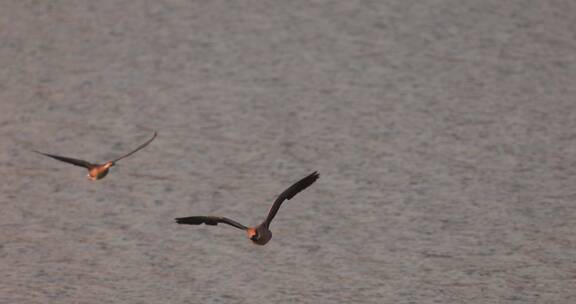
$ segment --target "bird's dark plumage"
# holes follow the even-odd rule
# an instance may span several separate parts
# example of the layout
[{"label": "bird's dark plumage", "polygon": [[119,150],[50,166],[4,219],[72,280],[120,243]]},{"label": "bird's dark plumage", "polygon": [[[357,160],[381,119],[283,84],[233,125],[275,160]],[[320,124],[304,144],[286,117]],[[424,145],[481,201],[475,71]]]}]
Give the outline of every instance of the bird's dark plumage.
[{"label": "bird's dark plumage", "polygon": [[109,168],[115,165],[117,161],[118,161],[133,154],[146,146],[156,138],[157,134],[155,130],[153,136],[148,140],[135,149],[128,153],[114,160],[110,161],[100,164],[93,164],[87,161],[78,159],[50,154],[41,152],[34,150],[32,151],[42,155],[50,157],[63,162],[82,167],[88,169],[88,178],[91,180],[98,180],[104,178],[108,174]]},{"label": "bird's dark plumage", "polygon": [[308,187],[314,183],[319,177],[318,171],[316,171],[302,179],[291,186],[279,195],[272,206],[266,219],[264,222],[267,227],[271,224],[270,223],[275,216],[279,209],[282,203],[286,200],[292,199],[295,195]]},{"label": "bird's dark plumage", "polygon": [[245,231],[247,227],[237,222],[230,219],[224,217],[208,216],[193,216],[191,217],[177,218],[175,219],[178,224],[200,225],[201,224],[211,225],[215,226],[219,223],[225,223]]},{"label": "bird's dark plumage", "polygon": [[84,160],[76,159],[68,157],[61,156],[45,153],[39,151],[33,150],[33,152],[56,159],[57,160],[68,163],[74,165],[90,169],[96,166],[98,165],[96,165]]},{"label": "bird's dark plumage", "polygon": [[131,155],[145,147],[149,144],[156,138],[157,134],[157,133],[155,130],[154,133],[152,137],[148,140],[139,146],[135,149],[128,153],[112,161],[114,163],[122,159]]},{"label": "bird's dark plumage", "polygon": [[225,217],[207,216],[196,216],[180,218],[175,219],[178,224],[183,224],[198,225],[202,224],[211,225],[216,225],[219,223],[224,223],[246,231],[249,238],[254,244],[265,245],[272,237],[272,233],[269,228],[270,223],[275,216],[283,202],[292,198],[298,193],[311,185],[319,178],[319,174],[316,171],[300,180],[282,192],[277,198],[273,204],[265,221],[259,225],[252,227],[247,227],[235,221]]}]

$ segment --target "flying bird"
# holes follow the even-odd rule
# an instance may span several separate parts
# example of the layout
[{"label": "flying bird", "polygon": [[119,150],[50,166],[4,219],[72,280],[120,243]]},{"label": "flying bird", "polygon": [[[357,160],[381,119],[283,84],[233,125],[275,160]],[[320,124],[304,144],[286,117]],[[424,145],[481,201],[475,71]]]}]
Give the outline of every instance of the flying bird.
[{"label": "flying bird", "polygon": [[273,204],[266,219],[259,225],[252,227],[245,226],[231,219],[225,217],[211,216],[197,216],[178,218],[175,219],[177,224],[201,225],[199,224],[214,225],[218,225],[218,223],[224,223],[245,231],[246,231],[248,237],[254,244],[261,245],[265,245],[272,237],[272,233],[270,230],[270,224],[284,201],[292,199],[296,194],[310,186],[319,178],[319,174],[316,171],[292,185],[279,195]]},{"label": "flying bird", "polygon": [[53,158],[57,160],[71,164],[77,166],[86,168],[88,171],[87,178],[93,181],[101,179],[105,177],[108,173],[110,168],[116,164],[120,160],[131,155],[145,147],[154,140],[157,135],[155,130],[152,137],[132,151],[122,156],[110,161],[100,164],[96,164],[83,160],[67,157],[50,154],[34,150],[32,151],[42,155]]}]

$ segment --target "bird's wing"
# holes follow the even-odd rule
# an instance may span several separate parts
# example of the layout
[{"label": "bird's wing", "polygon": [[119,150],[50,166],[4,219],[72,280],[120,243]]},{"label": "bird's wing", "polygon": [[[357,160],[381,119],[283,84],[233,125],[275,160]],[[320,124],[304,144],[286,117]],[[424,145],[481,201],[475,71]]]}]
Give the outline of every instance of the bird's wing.
[{"label": "bird's wing", "polygon": [[219,223],[225,223],[235,227],[242,230],[246,230],[247,227],[235,221],[228,218],[223,217],[209,216],[194,216],[190,217],[177,218],[175,219],[178,224],[200,225],[201,224],[212,225],[216,225]]},{"label": "bird's wing", "polygon": [[114,163],[122,159],[131,155],[140,150],[146,146],[153,141],[156,137],[157,136],[157,132],[155,130],[154,133],[152,137],[144,143],[132,151],[112,161]]},{"label": "bird's wing", "polygon": [[264,223],[268,227],[278,211],[281,205],[285,200],[289,200],[301,191],[305,189],[311,185],[319,178],[319,174],[316,171],[311,174],[300,180],[288,188],[278,196],[270,210],[268,215]]},{"label": "bird's wing", "polygon": [[96,165],[84,160],[76,159],[62,156],[54,155],[33,150],[33,152],[46,156],[50,157],[63,162],[82,167],[89,169],[93,168]]}]

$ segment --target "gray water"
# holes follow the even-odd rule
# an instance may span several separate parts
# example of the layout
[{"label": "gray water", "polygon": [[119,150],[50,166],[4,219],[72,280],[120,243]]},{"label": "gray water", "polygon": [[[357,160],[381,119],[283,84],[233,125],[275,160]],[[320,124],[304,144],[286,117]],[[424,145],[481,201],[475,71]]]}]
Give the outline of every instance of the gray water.
[{"label": "gray water", "polygon": [[[576,8],[572,1],[404,1],[4,1],[0,10],[0,264],[0,303],[573,303],[576,299],[576,193],[576,89]],[[184,226],[173,223],[175,217],[210,214],[228,216],[248,225],[260,223],[278,193],[314,169],[322,173],[318,182],[283,205],[272,225],[273,239],[264,247],[252,245],[243,232],[227,226]],[[34,149],[98,162],[121,155],[148,138],[155,129],[160,135],[149,147],[120,162],[103,181],[88,182],[84,170],[29,152]]]}]

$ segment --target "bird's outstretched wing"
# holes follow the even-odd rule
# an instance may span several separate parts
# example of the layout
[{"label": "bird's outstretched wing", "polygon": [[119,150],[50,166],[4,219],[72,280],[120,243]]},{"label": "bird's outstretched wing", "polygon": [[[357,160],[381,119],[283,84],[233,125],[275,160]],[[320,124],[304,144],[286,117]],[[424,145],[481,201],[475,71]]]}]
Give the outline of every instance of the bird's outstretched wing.
[{"label": "bird's outstretched wing", "polygon": [[223,217],[209,216],[194,216],[190,217],[177,218],[175,219],[178,224],[200,225],[201,224],[212,225],[216,225],[219,223],[225,223],[235,227],[242,230],[246,230],[247,227],[235,221],[228,218]]},{"label": "bird's outstretched wing", "polygon": [[45,153],[39,151],[33,150],[32,149],[33,152],[49,157],[53,158],[60,161],[68,163],[74,165],[90,169],[96,166],[96,165],[84,160],[77,159],[61,156]]},{"label": "bird's outstretched wing", "polygon": [[128,153],[112,161],[114,163],[122,159],[131,155],[145,147],[155,139],[157,135],[157,133],[155,130],[154,133],[152,137],[144,143],[140,145],[140,146]]},{"label": "bird's outstretched wing", "polygon": [[268,215],[266,219],[263,224],[268,227],[278,211],[281,205],[285,200],[289,200],[297,194],[311,185],[320,177],[317,171],[316,171],[311,174],[300,180],[288,188],[278,196],[270,210]]}]

